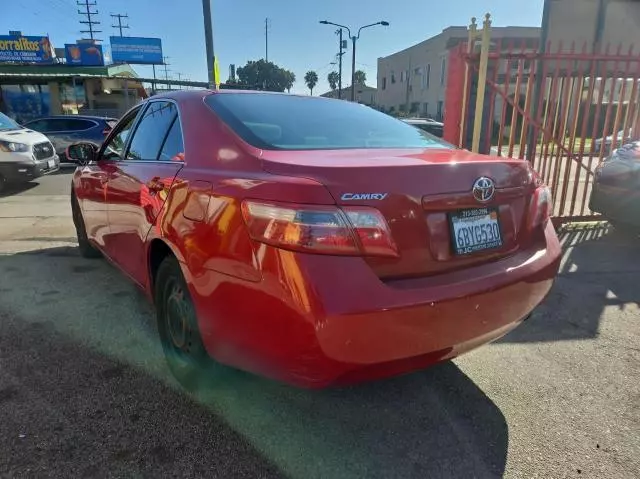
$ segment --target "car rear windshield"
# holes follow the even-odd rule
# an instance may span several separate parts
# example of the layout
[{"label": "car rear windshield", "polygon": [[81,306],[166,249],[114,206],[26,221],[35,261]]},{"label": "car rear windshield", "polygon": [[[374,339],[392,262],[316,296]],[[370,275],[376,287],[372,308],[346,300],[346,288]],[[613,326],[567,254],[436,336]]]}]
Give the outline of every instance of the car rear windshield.
[{"label": "car rear windshield", "polygon": [[268,150],[305,150],[383,148],[454,148],[438,138],[385,114],[363,105],[347,101],[279,94],[257,93],[224,93],[207,96],[206,102],[221,119],[239,136],[246,142],[255,147]]}]

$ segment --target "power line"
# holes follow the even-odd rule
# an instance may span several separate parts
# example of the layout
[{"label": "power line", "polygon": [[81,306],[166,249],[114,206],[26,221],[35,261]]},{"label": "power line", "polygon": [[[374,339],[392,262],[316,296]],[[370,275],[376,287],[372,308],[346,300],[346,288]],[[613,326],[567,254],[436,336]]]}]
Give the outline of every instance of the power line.
[{"label": "power line", "polygon": [[80,33],[89,33],[91,40],[99,40],[93,37],[95,33],[101,33],[102,31],[94,29],[94,25],[100,24],[101,22],[92,19],[92,16],[99,14],[98,10],[92,11],[91,8],[97,6],[97,2],[91,2],[88,0],[84,0],[84,3],[79,1],[76,2],[77,6],[85,8],[85,11],[78,10],[78,14],[84,17],[86,16],[87,20],[80,20],[79,23],[88,25],[89,30],[81,30]]},{"label": "power line", "polygon": [[109,15],[113,18],[117,18],[117,25],[112,25],[112,28],[116,28],[119,29],[120,37],[124,36],[123,35],[122,29],[130,29],[129,25],[122,25],[122,19],[124,18],[128,18],[128,15],[126,14],[123,15],[118,13]]}]

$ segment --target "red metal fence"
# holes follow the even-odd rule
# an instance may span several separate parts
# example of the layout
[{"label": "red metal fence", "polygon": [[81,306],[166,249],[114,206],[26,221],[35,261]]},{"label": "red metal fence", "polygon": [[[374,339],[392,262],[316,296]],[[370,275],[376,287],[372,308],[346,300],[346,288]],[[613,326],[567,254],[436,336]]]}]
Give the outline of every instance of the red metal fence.
[{"label": "red metal fence", "polygon": [[[602,49],[588,45],[548,45],[542,50],[536,42],[496,39],[491,44],[485,60],[486,70],[482,64],[482,53],[463,44],[450,52],[447,92],[447,108],[445,120],[445,138],[460,146],[486,153],[529,160],[551,189],[554,197],[554,215],[561,221],[590,218],[594,215],[588,208],[594,167],[624,140],[640,138],[639,106],[640,55],[628,48],[606,46]],[[482,105],[482,114],[476,114],[477,104]],[[478,102],[478,93],[483,99]]]}]

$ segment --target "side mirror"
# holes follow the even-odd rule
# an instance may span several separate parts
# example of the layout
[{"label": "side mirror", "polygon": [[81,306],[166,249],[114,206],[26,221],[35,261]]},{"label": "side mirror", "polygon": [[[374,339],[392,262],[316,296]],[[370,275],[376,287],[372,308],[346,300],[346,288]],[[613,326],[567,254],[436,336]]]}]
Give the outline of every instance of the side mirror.
[{"label": "side mirror", "polygon": [[65,153],[67,158],[73,160],[81,165],[85,165],[92,162],[97,161],[98,146],[92,143],[84,142],[82,143],[75,143],[68,146]]}]

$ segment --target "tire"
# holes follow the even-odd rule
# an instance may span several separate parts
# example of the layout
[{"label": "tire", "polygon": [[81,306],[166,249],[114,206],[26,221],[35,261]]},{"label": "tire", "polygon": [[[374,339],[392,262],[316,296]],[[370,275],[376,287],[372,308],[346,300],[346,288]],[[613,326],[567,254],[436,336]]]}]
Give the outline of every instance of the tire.
[{"label": "tire", "polygon": [[174,256],[167,256],[160,265],[156,276],[154,296],[159,334],[165,358],[171,372],[176,379],[187,391],[194,392],[204,390],[220,367],[208,356],[201,337],[194,306],[189,291],[178,262]]},{"label": "tire", "polygon": [[74,193],[72,197],[71,203],[72,207],[72,214],[77,236],[79,250],[82,257],[90,259],[99,258],[103,255],[92,245],[88,239],[84,222],[80,208]]}]

